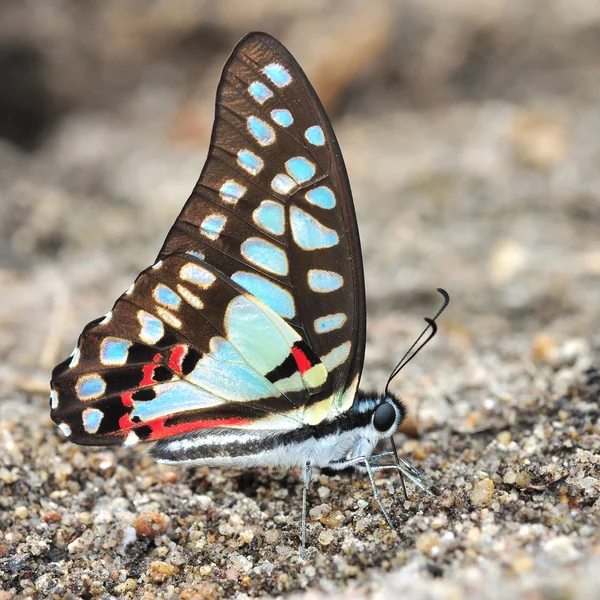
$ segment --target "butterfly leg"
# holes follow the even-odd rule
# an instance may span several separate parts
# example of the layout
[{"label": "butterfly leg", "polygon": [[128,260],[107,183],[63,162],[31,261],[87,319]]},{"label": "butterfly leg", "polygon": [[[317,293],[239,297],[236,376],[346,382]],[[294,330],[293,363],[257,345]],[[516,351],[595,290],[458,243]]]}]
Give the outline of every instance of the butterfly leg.
[{"label": "butterfly leg", "polygon": [[[393,469],[396,469],[399,475],[405,500],[409,500],[409,498],[406,487],[403,472],[398,463],[394,465],[389,465],[389,467]],[[393,458],[394,460],[399,459],[394,452],[385,452],[380,454],[372,455],[368,458],[370,463],[386,458]],[[378,465],[372,470],[376,471],[381,470],[385,470]],[[387,467],[388,465],[384,465]]]},{"label": "butterfly leg", "polygon": [[307,511],[307,497],[308,491],[312,478],[312,467],[310,461],[307,461],[305,465],[303,494],[302,517],[301,546],[301,558],[304,559],[306,547],[306,533]]},{"label": "butterfly leg", "polygon": [[[395,470],[400,474],[401,478],[405,477],[421,489],[430,495],[439,495],[440,490],[437,485],[430,480],[410,463],[399,457],[399,463],[390,465],[372,465],[373,471],[391,470]],[[387,452],[382,454],[370,456],[369,461],[379,460],[386,458],[395,458],[394,453]]]},{"label": "butterfly leg", "polygon": [[[380,510],[391,529],[395,530],[395,528],[389,515],[385,508],[377,490],[374,477],[374,469],[370,463],[371,456],[360,456],[351,459],[330,464],[331,467],[337,469],[342,469],[351,466],[356,466],[362,463],[359,468],[364,468],[368,474],[372,488],[374,496],[379,506]],[[376,466],[375,470],[380,470]]]}]

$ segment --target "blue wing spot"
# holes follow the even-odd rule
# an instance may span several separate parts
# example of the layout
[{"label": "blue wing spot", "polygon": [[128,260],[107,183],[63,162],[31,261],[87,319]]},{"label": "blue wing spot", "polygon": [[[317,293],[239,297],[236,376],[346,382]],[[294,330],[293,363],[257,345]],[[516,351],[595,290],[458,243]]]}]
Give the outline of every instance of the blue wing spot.
[{"label": "blue wing spot", "polygon": [[327,333],[331,331],[336,330],[342,327],[345,323],[347,319],[346,315],[343,313],[336,313],[327,315],[317,318],[314,322],[314,328],[316,333],[320,334]]},{"label": "blue wing spot", "polygon": [[273,282],[259,275],[242,271],[238,271],[231,276],[233,280],[281,316],[285,318],[290,319],[295,316],[295,306],[293,298],[289,292]]},{"label": "blue wing spot", "polygon": [[220,195],[221,199],[230,204],[235,204],[245,193],[247,189],[246,187],[238,183],[233,180],[228,180],[220,187]]},{"label": "blue wing spot", "polygon": [[276,139],[275,131],[268,123],[254,116],[250,116],[247,120],[248,129],[261,146],[266,146],[273,144]]},{"label": "blue wing spot", "polygon": [[262,69],[263,73],[278,87],[283,87],[289,84],[292,80],[290,73],[281,64],[277,63],[271,63]]},{"label": "blue wing spot", "polygon": [[249,261],[263,270],[278,275],[287,275],[289,269],[287,256],[285,252],[273,244],[262,239],[254,237],[246,240],[241,246],[241,254]]},{"label": "blue wing spot", "polygon": [[[187,381],[180,380],[155,386],[156,396],[151,402],[135,402],[131,417],[138,417],[144,422],[171,414],[206,408],[222,404],[223,400],[215,395]],[[191,372],[188,377],[192,376]]]},{"label": "blue wing spot", "polygon": [[112,318],[112,311],[109,311],[104,317],[102,321],[99,322],[99,325],[107,324]]},{"label": "blue wing spot", "polygon": [[58,406],[58,396],[56,391],[55,390],[51,390],[50,397],[50,406],[53,410],[57,408]]},{"label": "blue wing spot", "polygon": [[308,273],[308,283],[311,290],[320,293],[328,293],[339,289],[344,283],[343,277],[338,273],[331,271],[316,269],[311,269]]},{"label": "blue wing spot", "polygon": [[308,142],[316,146],[321,146],[325,144],[325,139],[323,131],[321,127],[317,125],[308,128],[305,132],[305,136]]},{"label": "blue wing spot", "polygon": [[218,238],[224,226],[226,221],[226,217],[216,214],[212,214],[205,217],[200,226],[201,232],[204,235],[208,238],[214,241]]},{"label": "blue wing spot", "polygon": [[260,82],[256,81],[249,84],[248,91],[255,100],[261,105],[267,100],[273,96],[273,92],[266,86]]},{"label": "blue wing spot", "polygon": [[273,179],[271,183],[271,187],[274,191],[280,195],[284,196],[289,195],[292,190],[296,187],[296,182],[292,178],[285,174],[277,174]]},{"label": "blue wing spot", "polygon": [[275,235],[283,235],[285,228],[285,219],[283,206],[277,202],[265,199],[253,213],[253,220],[260,228]]},{"label": "blue wing spot", "polygon": [[289,110],[285,109],[273,109],[270,114],[274,122],[281,126],[286,128],[293,124],[294,120],[292,115]]},{"label": "blue wing spot", "polygon": [[328,210],[334,208],[336,205],[336,199],[334,194],[331,189],[325,186],[321,186],[307,192],[305,195],[307,201],[312,204]]},{"label": "blue wing spot", "polygon": [[69,437],[71,434],[71,429],[66,423],[62,423],[58,425],[59,428],[66,437]]},{"label": "blue wing spot", "polygon": [[305,250],[312,250],[332,247],[338,244],[339,240],[338,234],[333,230],[328,228],[306,212],[293,205],[290,212],[291,229],[294,240],[299,247]]},{"label": "blue wing spot", "polygon": [[84,428],[87,433],[93,434],[97,432],[99,428],[104,415],[102,411],[98,409],[94,408],[89,408],[84,410],[82,414],[82,419]]},{"label": "blue wing spot", "polygon": [[163,284],[158,284],[153,291],[153,296],[156,301],[164,306],[174,309],[178,308],[181,302],[181,298],[174,292],[169,288]]},{"label": "blue wing spot", "polygon": [[[80,356],[80,349],[76,346],[71,355],[71,360],[69,364],[69,368],[73,368],[79,364]],[[99,324],[105,323],[104,322],[106,318],[104,319]]]},{"label": "blue wing spot", "polygon": [[264,161],[258,156],[252,152],[244,149],[239,151],[237,157],[237,161],[240,166],[248,172],[253,175],[257,175],[261,171],[264,166]]},{"label": "blue wing spot", "polygon": [[88,400],[97,398],[103,394],[106,388],[106,384],[102,377],[97,374],[91,374],[80,377],[77,383],[76,388],[77,395],[80,400]]},{"label": "blue wing spot", "polygon": [[351,342],[347,341],[334,348],[327,354],[321,357],[321,359],[327,370],[330,373],[337,367],[343,364],[347,359],[350,353],[351,347]]},{"label": "blue wing spot", "polygon": [[187,263],[180,269],[180,278],[194,284],[203,289],[210,287],[216,278],[211,272],[204,268],[193,263]]},{"label": "blue wing spot", "polygon": [[286,170],[291,177],[299,184],[303,183],[310,180],[314,176],[316,169],[313,163],[303,157],[294,157],[285,162],[285,166]]},{"label": "blue wing spot", "polygon": [[161,320],[141,309],[137,314],[137,318],[141,328],[139,336],[142,341],[147,344],[152,345],[156,344],[164,335],[164,326]]},{"label": "blue wing spot", "polygon": [[103,365],[123,365],[126,363],[129,349],[133,342],[125,339],[113,337],[107,337],[102,342],[100,348],[100,360]]},{"label": "blue wing spot", "polygon": [[185,253],[201,260],[204,260],[205,256],[202,253],[194,251],[188,251]]}]

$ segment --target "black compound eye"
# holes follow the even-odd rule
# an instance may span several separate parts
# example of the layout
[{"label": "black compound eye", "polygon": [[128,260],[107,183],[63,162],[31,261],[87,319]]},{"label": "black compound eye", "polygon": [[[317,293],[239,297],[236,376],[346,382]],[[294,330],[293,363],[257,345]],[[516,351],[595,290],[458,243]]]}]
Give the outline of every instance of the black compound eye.
[{"label": "black compound eye", "polygon": [[388,431],[394,424],[396,420],[396,410],[389,402],[385,402],[376,408],[373,418],[373,425],[377,431],[382,432],[382,433]]}]

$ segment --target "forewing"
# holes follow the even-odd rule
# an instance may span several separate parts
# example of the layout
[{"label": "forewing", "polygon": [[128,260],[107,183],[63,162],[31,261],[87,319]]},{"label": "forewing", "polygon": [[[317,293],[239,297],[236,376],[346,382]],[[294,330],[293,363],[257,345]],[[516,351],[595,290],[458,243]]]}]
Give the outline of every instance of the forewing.
[{"label": "forewing", "polygon": [[[266,34],[254,33],[243,39],[234,50],[225,67],[217,95],[216,118],[209,155],[198,184],[163,246],[161,256],[177,251],[201,249],[208,261],[270,306],[296,328],[328,368],[329,376],[321,391],[305,399],[308,405],[315,404],[351,386],[356,389],[363,362],[365,338],[365,305],[363,272],[359,237],[351,194],[343,159],[331,125],[313,88],[297,62],[281,44]],[[209,225],[219,222],[219,234],[213,233]]]}]

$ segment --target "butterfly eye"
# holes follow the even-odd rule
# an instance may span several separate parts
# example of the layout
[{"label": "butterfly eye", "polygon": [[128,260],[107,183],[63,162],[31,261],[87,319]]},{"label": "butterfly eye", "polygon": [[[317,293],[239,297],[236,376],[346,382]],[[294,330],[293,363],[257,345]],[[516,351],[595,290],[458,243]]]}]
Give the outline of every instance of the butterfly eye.
[{"label": "butterfly eye", "polygon": [[374,413],[373,420],[373,425],[377,431],[383,433],[388,431],[394,424],[396,420],[396,411],[392,404],[388,402],[384,402],[377,407]]}]

